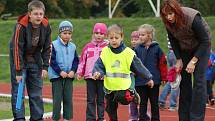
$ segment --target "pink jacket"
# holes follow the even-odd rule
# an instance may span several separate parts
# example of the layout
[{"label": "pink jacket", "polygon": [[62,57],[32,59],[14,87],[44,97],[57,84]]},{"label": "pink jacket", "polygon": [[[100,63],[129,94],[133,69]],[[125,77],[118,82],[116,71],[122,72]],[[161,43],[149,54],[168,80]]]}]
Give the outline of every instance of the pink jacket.
[{"label": "pink jacket", "polygon": [[82,51],[81,56],[80,58],[78,67],[77,72],[78,75],[84,77],[84,79],[87,79],[92,78],[92,71],[95,63],[99,57],[102,49],[103,48],[108,45],[108,42],[107,41],[103,41],[99,43],[95,42],[95,40],[92,40],[90,43],[86,44]]}]

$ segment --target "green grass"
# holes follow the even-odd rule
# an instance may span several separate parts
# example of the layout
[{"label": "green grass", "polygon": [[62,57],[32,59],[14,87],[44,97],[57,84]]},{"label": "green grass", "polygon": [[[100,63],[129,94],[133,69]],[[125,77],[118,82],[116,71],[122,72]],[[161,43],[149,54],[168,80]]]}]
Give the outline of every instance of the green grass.
[{"label": "green grass", "polygon": [[[125,37],[124,42],[125,40],[126,45],[130,46],[130,33],[135,30],[137,29],[137,27],[141,25],[146,23],[151,24],[155,27],[156,31],[156,37],[162,49],[166,52],[168,52],[167,51],[166,31],[163,24],[160,18],[117,18],[115,19],[68,19],[66,20],[71,20],[74,26],[73,39],[73,41],[76,45],[78,54],[80,54],[84,45],[90,41],[91,40],[92,32],[93,25],[97,22],[104,22],[108,25],[114,24],[114,23],[122,25],[124,29]],[[0,38],[1,42],[0,47],[0,54],[8,54],[9,52],[9,42],[12,36],[12,32],[15,24],[15,20],[11,20],[9,21],[0,21]],[[10,73],[9,70],[9,57],[0,57],[0,82],[9,82]],[[58,35],[58,26],[62,19],[50,19],[50,24],[52,28],[52,38],[54,41]],[[206,17],[206,19],[209,25],[212,30],[212,35],[214,39],[215,35],[215,18],[214,16],[212,17]],[[212,44],[214,48],[215,43],[213,40]]]},{"label": "green grass", "polygon": [[[0,97],[0,107],[1,105],[0,112],[0,120],[3,119],[13,118],[12,113],[11,105],[10,100],[10,98],[4,98]],[[25,114],[26,116],[30,116],[30,109],[28,105],[28,100],[25,100]],[[44,103],[44,108],[45,112],[52,112],[52,104],[50,104]]]}]

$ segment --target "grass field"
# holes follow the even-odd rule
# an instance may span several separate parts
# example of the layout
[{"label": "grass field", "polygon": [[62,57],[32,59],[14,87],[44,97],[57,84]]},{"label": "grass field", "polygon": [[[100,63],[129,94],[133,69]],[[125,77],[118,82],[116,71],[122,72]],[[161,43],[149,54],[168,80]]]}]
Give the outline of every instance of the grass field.
[{"label": "grass field", "polygon": [[[12,114],[11,110],[12,111],[11,107],[10,98],[4,98],[0,97],[0,103],[1,101],[0,108],[1,106],[0,111],[0,120],[3,119],[8,119],[13,118]],[[25,100],[25,112],[26,116],[30,116],[30,109],[28,105],[28,100]],[[46,103],[45,102],[44,107],[45,112],[52,112],[52,104],[48,104]]]},{"label": "grass field", "polygon": [[[122,25],[124,29],[125,37],[125,42],[129,47],[130,33],[135,30],[136,30],[139,25],[144,24],[146,23],[151,24],[155,27],[156,31],[156,37],[158,42],[164,51],[167,52],[167,50],[166,31],[160,18],[122,18],[118,19],[68,19],[66,20],[71,20],[74,26],[73,40],[77,47],[78,54],[80,54],[82,49],[85,44],[89,42],[91,37],[93,25],[97,22],[104,22],[108,25],[114,24],[114,23]],[[8,21],[0,21],[0,42],[1,40],[0,49],[0,54],[9,54],[9,43],[15,23],[15,20],[12,20]],[[9,57],[1,57],[0,55],[0,82],[9,82],[10,73],[9,70]],[[57,38],[58,32],[58,24],[63,20],[57,19],[50,19],[50,24],[52,28],[52,36],[53,40]],[[206,17],[206,21],[207,20],[210,27],[211,27],[212,31],[213,38],[214,38],[215,32],[215,17]],[[213,47],[215,47],[215,43],[213,40],[212,43]]]}]

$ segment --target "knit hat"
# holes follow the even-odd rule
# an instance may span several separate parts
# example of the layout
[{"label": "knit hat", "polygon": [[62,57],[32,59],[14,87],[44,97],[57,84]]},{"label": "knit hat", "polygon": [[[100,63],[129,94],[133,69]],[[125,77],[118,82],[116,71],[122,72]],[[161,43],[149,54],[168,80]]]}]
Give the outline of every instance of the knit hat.
[{"label": "knit hat", "polygon": [[64,31],[68,31],[72,32],[73,30],[73,26],[71,22],[67,21],[62,21],[59,25],[59,33],[60,33]]},{"label": "knit hat", "polygon": [[139,32],[137,31],[133,31],[131,34],[131,38],[139,38]]},{"label": "knit hat", "polygon": [[97,23],[94,25],[93,32],[93,33],[98,32],[99,33],[106,34],[107,30],[107,28],[106,24],[102,23]]}]

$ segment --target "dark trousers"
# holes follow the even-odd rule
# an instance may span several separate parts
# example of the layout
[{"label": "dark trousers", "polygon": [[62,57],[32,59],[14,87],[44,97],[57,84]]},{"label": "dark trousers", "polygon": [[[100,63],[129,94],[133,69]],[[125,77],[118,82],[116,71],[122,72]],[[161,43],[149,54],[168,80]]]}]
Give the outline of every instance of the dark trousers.
[{"label": "dark trousers", "polygon": [[209,52],[205,52],[205,55],[199,59],[197,64],[196,64],[194,73],[193,74],[193,87],[192,85],[192,81],[191,74],[187,73],[185,69],[190,60],[192,59],[193,55],[188,53],[189,52],[181,52],[181,55],[183,63],[183,68],[181,73],[182,79],[180,84],[180,88],[179,107],[179,120],[182,121],[204,121],[205,115],[205,111],[206,93],[206,74],[207,64],[209,56]]},{"label": "dark trousers", "polygon": [[[23,69],[23,80],[25,80],[26,87],[28,94],[29,98],[30,114],[30,121],[41,121],[43,120],[43,116],[44,110],[42,98],[42,90],[43,82],[41,78],[41,74],[42,70],[39,68],[37,64],[25,64],[25,69]],[[23,101],[22,106],[20,110],[16,110],[16,105],[18,89],[18,84],[16,80],[15,70],[15,66],[13,63],[13,58],[14,57],[10,56],[10,61],[11,79],[11,92],[12,96],[11,100],[13,116],[14,116],[14,121],[24,121],[25,119],[25,113],[24,100]],[[23,94],[23,99],[24,99],[24,95]]]},{"label": "dark trousers", "polygon": [[158,103],[159,93],[159,89],[160,85],[157,84],[156,86],[155,84],[153,88],[150,88],[150,87],[146,85],[142,86],[136,86],[135,88],[137,92],[140,96],[141,99],[139,111],[139,121],[150,121],[150,119],[148,115],[147,116],[147,111],[148,99],[149,99],[151,106],[151,121],[160,121],[160,117]]},{"label": "dark trousers", "polygon": [[104,119],[104,97],[103,84],[103,80],[96,80],[90,79],[86,79],[87,85],[87,102],[86,117],[86,121],[96,121],[96,107],[97,109],[97,117],[98,117],[97,121],[103,121]]},{"label": "dark trousers", "polygon": [[69,120],[73,118],[73,101],[72,97],[73,91],[73,79],[67,78],[59,78],[55,79],[51,79],[52,84],[52,88],[53,104],[53,112],[52,119],[56,121],[58,121],[60,119],[61,103],[63,100],[63,119]]},{"label": "dark trousers", "polygon": [[110,121],[118,121],[117,112],[118,107],[118,103],[115,99],[115,97],[114,92],[109,93],[111,94],[107,94],[105,95],[106,101],[106,112],[107,112],[110,119]]},{"label": "dark trousers", "polygon": [[207,93],[208,97],[207,95],[208,98],[206,99],[211,100],[213,97],[213,92],[212,87],[213,89],[212,85],[212,81],[211,80],[207,80]]}]

